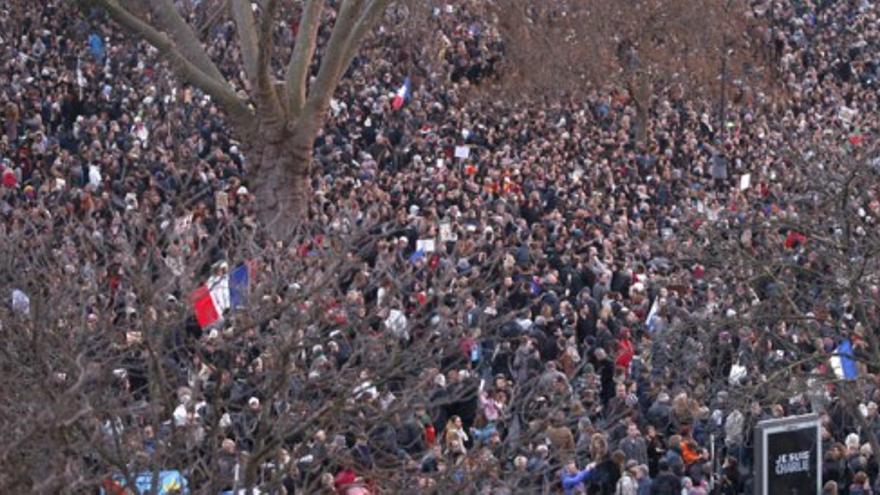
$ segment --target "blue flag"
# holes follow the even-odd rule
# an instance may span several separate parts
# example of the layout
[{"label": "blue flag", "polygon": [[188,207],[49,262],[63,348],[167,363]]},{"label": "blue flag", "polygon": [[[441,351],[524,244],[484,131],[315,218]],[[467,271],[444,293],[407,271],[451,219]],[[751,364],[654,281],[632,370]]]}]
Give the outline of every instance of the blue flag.
[{"label": "blue flag", "polygon": [[100,35],[96,33],[92,33],[88,39],[91,54],[98,64],[103,65],[105,53],[104,42]]},{"label": "blue flag", "polygon": [[233,309],[244,307],[248,290],[250,274],[248,264],[244,263],[235,268],[229,275],[229,286],[230,304]]},{"label": "blue flag", "polygon": [[853,354],[851,342],[846,338],[837,347],[830,360],[830,364],[835,374],[839,379],[846,380],[855,380],[858,376],[858,371]]}]

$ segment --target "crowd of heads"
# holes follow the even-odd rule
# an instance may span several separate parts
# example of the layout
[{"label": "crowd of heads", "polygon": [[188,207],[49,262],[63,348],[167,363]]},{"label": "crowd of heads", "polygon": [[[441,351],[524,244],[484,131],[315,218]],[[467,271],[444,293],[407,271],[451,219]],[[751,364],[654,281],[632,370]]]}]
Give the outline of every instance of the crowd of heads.
[{"label": "crowd of heads", "polygon": [[[862,380],[857,392],[865,422],[859,422],[823,381],[801,393],[807,375],[828,376],[827,361],[803,364],[775,389],[799,391],[759,395],[761,378],[788,365],[802,352],[830,354],[844,335],[859,349],[869,328],[834,321],[852,320],[848,307],[830,313],[814,350],[812,328],[736,323],[762,293],[682,254],[706,251],[719,231],[748,236],[748,245],[813,262],[805,234],[759,231],[769,218],[798,218],[797,188],[807,177],[799,161],[817,150],[864,147],[877,132],[879,12],[871,1],[752,2],[752,13],[765,23],[761,39],[781,86],[772,94],[737,80],[723,122],[718,122],[718,100],[691,95],[682,87],[659,88],[651,103],[646,143],[635,141],[636,109],[627,92],[610,84],[577,96],[516,101],[486,97],[485,89],[502,77],[503,39],[489,20],[468,11],[469,2],[449,1],[428,14],[433,40],[422,49],[406,44],[390,25],[373,34],[336,90],[326,124],[314,146],[310,240],[269,249],[288,263],[317,266],[327,257],[329,239],[368,230],[369,248],[340,246],[352,270],[340,275],[339,296],[321,320],[300,331],[314,342],[292,358],[306,381],[334,374],[368,343],[370,332],[393,336],[403,351],[425,341],[444,348],[417,370],[421,390],[404,391],[363,369],[351,397],[383,410],[408,392],[415,397],[404,412],[356,431],[327,424],[284,441],[273,461],[289,491],[307,486],[333,493],[375,493],[382,490],[381,467],[405,472],[415,491],[436,489],[441,478],[488,493],[710,493],[738,494],[752,490],[752,428],[760,420],[812,412],[821,414],[825,479],[844,493],[868,493],[879,479],[866,425],[880,435],[880,381]],[[145,312],[127,277],[146,268],[154,280],[169,280],[168,301],[187,301],[186,285],[224,269],[240,233],[258,227],[246,157],[215,101],[176,79],[153,50],[109,22],[98,10],[82,14],[68,1],[16,2],[0,15],[2,46],[0,226],[4,236],[26,235],[55,241],[65,270],[52,278],[105,281],[113,292],[82,309],[92,321],[111,313],[127,349],[142,342],[124,332],[125,322]],[[177,405],[160,427],[119,419],[133,450],[149,458],[176,428],[186,429],[186,450],[205,451],[209,438],[220,438],[207,478],[229,490],[243,479],[240,469],[263,423],[281,410],[306,413],[322,406],[312,395],[283,405],[266,396],[263,368],[272,350],[260,340],[285,326],[274,320],[246,328],[181,326],[174,362]],[[234,86],[242,88],[234,22],[222,18],[206,25],[204,45]],[[867,184],[858,228],[875,229],[880,201],[877,184]],[[116,374],[129,390],[148,390],[139,352]],[[294,44],[295,22],[282,22],[274,32],[283,53]],[[392,108],[392,94],[409,75],[413,89],[403,109]],[[766,332],[795,344],[767,348]],[[196,6],[189,17],[198,24],[211,16]],[[236,352],[226,352],[218,342],[236,343]]]}]

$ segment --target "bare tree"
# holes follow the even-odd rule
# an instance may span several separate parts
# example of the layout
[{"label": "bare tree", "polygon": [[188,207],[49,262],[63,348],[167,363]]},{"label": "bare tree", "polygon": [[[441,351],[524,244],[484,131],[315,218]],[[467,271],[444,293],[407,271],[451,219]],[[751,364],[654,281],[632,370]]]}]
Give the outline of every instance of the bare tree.
[{"label": "bare tree", "polygon": [[[697,214],[682,220],[698,227],[681,235],[689,239],[674,259],[679,267],[698,268],[701,280],[687,282],[694,290],[660,299],[675,329],[655,339],[655,349],[661,349],[675,360],[675,349],[694,349],[711,358],[682,374],[671,368],[663,368],[670,380],[709,386],[710,397],[722,390],[731,395],[727,410],[737,409],[747,417],[745,439],[749,438],[748,430],[765,414],[820,413],[824,432],[838,441],[855,432],[878,453],[878,422],[876,410],[865,406],[878,400],[877,378],[880,349],[877,333],[880,289],[877,224],[880,213],[878,150],[873,140],[854,130],[849,134],[827,133],[807,147],[778,149],[788,165],[784,185],[771,179],[774,169],[764,169],[766,176],[748,172],[751,180],[732,190],[725,205],[705,205],[710,221]],[[841,376],[830,363],[844,340],[852,343],[852,355],[846,356],[857,363],[857,377]],[[690,314],[682,310],[683,306],[703,308]],[[858,452],[839,452],[840,456],[858,457]],[[879,462],[876,454],[863,462]]]},{"label": "bare tree", "polygon": [[506,41],[507,55],[505,76],[517,92],[577,94],[597,87],[616,86],[633,102],[636,110],[635,135],[638,142],[644,144],[649,134],[649,114],[652,96],[671,89],[709,97],[727,92],[731,81],[739,79],[741,88],[761,79],[762,58],[756,42],[759,27],[750,12],[748,2],[736,0],[722,2],[702,1],[665,1],[649,0],[584,2],[575,0],[556,0],[538,3],[526,1],[502,2],[492,4]]},{"label": "bare tree", "polygon": [[[311,190],[309,180],[313,143],[325,120],[333,93],[367,35],[381,20],[390,0],[344,0],[332,6],[323,0],[310,0],[300,3],[295,10],[283,9],[280,1],[253,2],[246,0],[233,0],[214,4],[217,13],[227,13],[234,19],[238,37],[238,46],[245,76],[238,86],[235,76],[225,77],[205,49],[197,26],[191,25],[173,0],[151,0],[144,2],[128,2],[120,0],[83,0],[82,5],[102,8],[124,30],[141,38],[156,49],[180,78],[200,89],[225,111],[233,133],[242,144],[251,165],[249,172],[260,200],[258,217],[278,235],[287,235],[307,213]],[[281,14],[298,18],[295,43],[280,77],[276,75],[274,30]],[[326,45],[322,45],[318,35],[325,25],[330,30]],[[320,60],[315,73],[312,67],[320,51]]]},{"label": "bare tree", "polygon": [[[320,490],[328,475],[351,471],[360,481],[380,491],[403,492],[418,486],[451,492],[471,483],[498,487],[510,482],[499,462],[542,438],[547,418],[569,405],[561,400],[534,407],[541,394],[534,376],[511,387],[507,410],[492,426],[505,432],[491,452],[475,440],[473,450],[450,446],[450,436],[429,440],[428,425],[439,433],[453,414],[463,414],[465,429],[474,423],[491,356],[476,361],[461,344],[480,332],[467,322],[469,294],[494,289],[496,279],[475,269],[464,286],[454,266],[433,263],[431,256],[401,259],[391,266],[367,261],[398,247],[399,232],[389,223],[356,229],[354,215],[341,212],[342,229],[298,237],[289,249],[275,244],[263,248],[249,231],[221,231],[200,250],[178,255],[169,246],[193,241],[194,231],[170,229],[166,235],[152,236],[149,225],[132,213],[112,244],[101,241],[75,221],[64,225],[65,236],[55,236],[47,227],[48,216],[31,218],[2,238],[0,274],[14,295],[12,304],[0,307],[0,363],[5,378],[0,386],[0,424],[6,435],[0,454],[3,492],[74,493],[102,486],[110,492],[150,480],[150,493],[158,493],[159,472],[180,469],[195,491],[258,488],[280,494],[285,483],[294,483],[309,493]],[[223,321],[201,329],[193,320],[189,296],[207,275],[222,276],[228,268],[205,257],[212,243],[229,244],[226,258],[231,265],[249,259],[255,264],[246,307],[224,314]],[[512,316],[501,313],[479,319],[484,335],[497,335]],[[191,281],[174,275],[174,269],[196,274]],[[441,468],[423,469],[426,455]],[[502,260],[486,259],[487,270]]]}]

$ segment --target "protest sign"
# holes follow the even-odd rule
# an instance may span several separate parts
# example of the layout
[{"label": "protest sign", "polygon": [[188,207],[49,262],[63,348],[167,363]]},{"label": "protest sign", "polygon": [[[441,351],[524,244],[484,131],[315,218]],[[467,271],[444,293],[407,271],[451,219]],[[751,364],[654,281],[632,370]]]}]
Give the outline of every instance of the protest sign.
[{"label": "protest sign", "polygon": [[418,239],[416,245],[416,250],[425,253],[431,253],[436,251],[435,239]]},{"label": "protest sign", "polygon": [[822,447],[818,415],[810,414],[763,421],[757,424],[755,430],[755,447],[756,471],[755,495],[787,494],[800,495],[822,493],[821,465]]}]

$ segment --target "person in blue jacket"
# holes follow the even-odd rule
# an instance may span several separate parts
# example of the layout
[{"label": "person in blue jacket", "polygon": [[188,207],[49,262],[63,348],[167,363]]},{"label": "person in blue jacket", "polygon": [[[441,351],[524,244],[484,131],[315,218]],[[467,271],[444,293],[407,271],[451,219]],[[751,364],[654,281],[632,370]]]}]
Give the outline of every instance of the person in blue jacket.
[{"label": "person in blue jacket", "polygon": [[104,65],[105,50],[104,41],[99,33],[94,32],[89,35],[88,41],[90,50],[92,55],[96,62],[100,65]]},{"label": "person in blue jacket", "polygon": [[568,462],[560,473],[564,495],[572,495],[585,492],[585,482],[590,481],[591,477],[595,471],[593,462],[584,469],[579,471],[574,460]]}]

